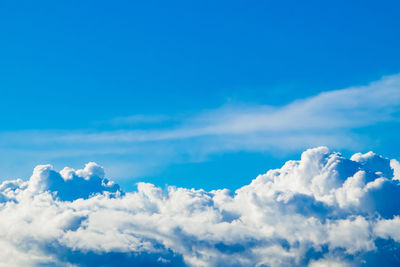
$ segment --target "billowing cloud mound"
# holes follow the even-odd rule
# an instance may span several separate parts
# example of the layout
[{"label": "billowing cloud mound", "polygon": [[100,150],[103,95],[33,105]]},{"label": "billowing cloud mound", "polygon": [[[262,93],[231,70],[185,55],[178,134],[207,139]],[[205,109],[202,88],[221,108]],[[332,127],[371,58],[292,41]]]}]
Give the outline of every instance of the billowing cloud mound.
[{"label": "billowing cloud mound", "polygon": [[5,266],[53,265],[60,266],[141,266],[308,266],[394,266],[400,264],[400,163],[371,153],[355,154],[349,160],[337,153],[331,153],[325,146],[305,151],[299,161],[289,161],[281,169],[271,170],[235,192],[224,189],[208,192],[200,190],[170,187],[164,190],[147,183],[138,183],[137,191],[123,193],[117,185],[105,179],[103,169],[95,163],[90,163],[82,170],[64,169],[58,173],[49,165],[37,166],[29,181],[16,180],[3,182],[0,187],[0,262]]},{"label": "billowing cloud mound", "polygon": [[74,169],[66,167],[62,171],[58,172],[54,171],[51,165],[40,165],[35,168],[32,176],[29,181],[28,189],[33,193],[41,193],[46,191],[50,191],[55,193],[60,200],[74,200],[80,198],[87,198],[92,195],[97,193],[101,193],[105,191],[112,192],[116,192],[120,189],[118,185],[104,178],[104,169],[92,161],[86,165],[84,169],[75,171]]}]

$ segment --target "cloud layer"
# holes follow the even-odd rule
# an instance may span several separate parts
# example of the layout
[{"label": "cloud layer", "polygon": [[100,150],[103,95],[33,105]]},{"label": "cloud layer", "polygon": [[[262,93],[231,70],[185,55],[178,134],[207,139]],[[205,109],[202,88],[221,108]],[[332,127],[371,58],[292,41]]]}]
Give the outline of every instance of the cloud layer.
[{"label": "cloud layer", "polygon": [[105,178],[103,168],[94,163],[88,163],[82,171],[66,168],[58,172],[49,165],[36,166],[29,181],[13,180],[3,182],[0,187],[0,260],[2,266],[129,266],[133,264],[151,266],[328,266],[373,266],[378,263],[384,266],[400,264],[400,163],[371,153],[357,154],[347,159],[324,146],[304,151],[299,161],[288,161],[281,169],[271,170],[234,192],[224,189],[208,192],[200,190],[172,187],[162,189],[148,183],[139,183],[135,192],[122,192],[119,186]]}]

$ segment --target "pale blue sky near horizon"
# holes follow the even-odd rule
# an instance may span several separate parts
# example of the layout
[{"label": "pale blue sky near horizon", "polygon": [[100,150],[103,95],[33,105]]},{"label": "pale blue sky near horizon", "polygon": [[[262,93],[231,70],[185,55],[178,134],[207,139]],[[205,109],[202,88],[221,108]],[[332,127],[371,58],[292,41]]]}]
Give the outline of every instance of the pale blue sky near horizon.
[{"label": "pale blue sky near horizon", "polygon": [[[226,188],[234,189],[246,184],[257,175],[271,168],[279,168],[287,159],[298,159],[301,152],[308,147],[326,145],[347,155],[371,150],[388,157],[399,158],[399,125],[400,66],[399,1],[301,1],[144,1],[84,1],[17,1],[2,1],[0,6],[0,175],[2,179],[19,177],[27,179],[35,165],[50,163],[59,169],[65,166],[79,168],[89,161],[95,161],[104,166],[109,177],[127,188],[139,181],[208,189]],[[342,88],[350,94],[333,93]],[[383,77],[391,77],[388,86]],[[354,93],[352,87],[362,88]]]}]

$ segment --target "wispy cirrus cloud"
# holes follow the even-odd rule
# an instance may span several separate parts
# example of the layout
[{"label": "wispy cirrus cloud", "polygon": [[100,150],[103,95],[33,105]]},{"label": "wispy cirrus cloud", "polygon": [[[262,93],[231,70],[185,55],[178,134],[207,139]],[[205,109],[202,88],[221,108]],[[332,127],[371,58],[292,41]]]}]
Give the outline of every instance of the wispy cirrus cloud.
[{"label": "wispy cirrus cloud", "polygon": [[[123,118],[117,118],[112,122],[121,127],[113,130],[46,130],[7,132],[0,133],[0,150],[11,152],[18,156],[41,148],[43,160],[50,160],[59,157],[67,157],[80,151],[82,155],[93,156],[100,155],[128,155],[128,158],[144,158],[151,157],[153,162],[160,162],[160,165],[185,158],[186,160],[203,158],[210,154],[231,151],[297,151],[311,146],[326,145],[339,149],[360,149],[363,145],[363,138],[369,138],[355,133],[354,130],[386,121],[399,121],[400,103],[400,75],[391,75],[367,85],[326,92],[304,99],[300,99],[283,106],[251,105],[246,104],[226,105],[218,109],[204,111],[194,115],[173,117],[165,115],[135,115]],[[123,127],[127,124],[135,125],[134,129]],[[142,124],[152,124],[151,128],[141,127]],[[157,128],[157,123],[164,123],[163,127]]]}]

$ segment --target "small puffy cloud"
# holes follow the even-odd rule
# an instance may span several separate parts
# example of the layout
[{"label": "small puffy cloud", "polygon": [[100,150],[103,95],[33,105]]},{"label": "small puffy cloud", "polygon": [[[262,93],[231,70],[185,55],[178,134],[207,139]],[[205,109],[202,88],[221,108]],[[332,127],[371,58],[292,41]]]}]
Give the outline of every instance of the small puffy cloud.
[{"label": "small puffy cloud", "polygon": [[390,165],[393,170],[393,175],[394,175],[393,179],[400,180],[400,164],[396,159],[392,159],[390,162]]},{"label": "small puffy cloud", "polygon": [[378,221],[374,229],[375,234],[379,237],[387,239],[388,238],[390,238],[397,242],[400,242],[400,216],[396,216],[392,219],[386,220],[382,220]]},{"label": "small puffy cloud", "polygon": [[40,165],[35,168],[29,182],[28,190],[33,193],[41,193],[47,191],[53,192],[62,200],[74,200],[80,198],[87,198],[94,194],[101,193],[105,191],[114,193],[119,191],[119,186],[116,184],[104,178],[104,171],[102,167],[93,162],[87,163],[84,169],[76,170],[67,167],[59,172],[56,172],[51,165]]},{"label": "small puffy cloud", "polygon": [[289,266],[374,266],[383,259],[382,266],[400,265],[400,187],[398,177],[398,162],[377,155],[371,152],[364,154],[357,153],[348,159],[324,146],[304,151],[299,161],[288,161],[283,167],[258,176],[249,184],[233,192],[226,189],[208,191],[174,187],[160,188],[148,183],[138,183],[136,191],[123,193],[118,185],[108,180],[102,167],[92,162],[79,171],[68,167],[58,172],[50,165],[37,166],[29,180],[4,181],[0,187],[0,266],[38,266],[45,265],[68,266]]}]

